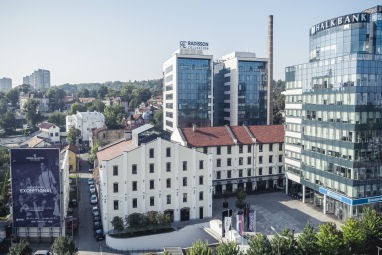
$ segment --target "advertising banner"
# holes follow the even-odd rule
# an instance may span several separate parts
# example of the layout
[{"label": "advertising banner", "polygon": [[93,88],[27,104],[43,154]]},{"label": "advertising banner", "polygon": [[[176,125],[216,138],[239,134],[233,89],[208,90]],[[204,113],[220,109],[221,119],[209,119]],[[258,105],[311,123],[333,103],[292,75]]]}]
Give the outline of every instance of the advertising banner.
[{"label": "advertising banner", "polygon": [[12,200],[13,206],[13,221],[14,227],[59,227],[61,222],[61,211],[59,159],[59,149],[33,148],[27,148],[23,149],[10,149],[11,167]]}]

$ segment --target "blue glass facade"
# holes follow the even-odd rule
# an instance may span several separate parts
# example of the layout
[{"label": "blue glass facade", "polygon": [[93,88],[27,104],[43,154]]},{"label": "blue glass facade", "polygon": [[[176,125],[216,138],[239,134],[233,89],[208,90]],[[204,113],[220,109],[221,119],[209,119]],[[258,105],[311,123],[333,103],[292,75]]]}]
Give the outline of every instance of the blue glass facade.
[{"label": "blue glass facade", "polygon": [[211,64],[209,59],[183,58],[177,58],[177,80],[178,112],[178,127],[182,128],[186,127],[190,127],[194,124],[201,126],[211,126],[211,78]]},{"label": "blue glass facade", "polygon": [[[382,205],[371,198],[382,195],[382,53],[381,45],[382,37],[382,10],[381,5],[360,13],[343,16],[315,25],[310,32],[310,63],[290,67],[286,69],[286,84],[287,90],[302,89],[302,94],[298,96],[287,96],[286,104],[298,98],[302,104],[302,109],[290,110],[285,114],[293,116],[302,115],[301,126],[291,123],[287,124],[286,131],[301,131],[301,141],[290,138],[286,139],[286,144],[295,142],[300,143],[302,149],[301,158],[301,183],[315,191],[317,195],[313,201],[317,205],[322,205],[325,212],[332,213],[342,220],[361,214],[363,206],[371,206],[382,212]],[[356,203],[344,203],[343,201],[357,201],[362,198],[370,198],[365,200],[372,202],[357,206]],[[321,201],[320,190],[328,190],[331,196],[327,197],[325,192],[325,202]],[[290,158],[300,158],[292,152],[286,152]]]},{"label": "blue glass facade", "polygon": [[266,124],[266,103],[267,83],[266,79],[267,75],[266,70],[266,62],[242,61],[238,61],[238,77],[239,81],[238,86],[238,125],[259,125]]}]

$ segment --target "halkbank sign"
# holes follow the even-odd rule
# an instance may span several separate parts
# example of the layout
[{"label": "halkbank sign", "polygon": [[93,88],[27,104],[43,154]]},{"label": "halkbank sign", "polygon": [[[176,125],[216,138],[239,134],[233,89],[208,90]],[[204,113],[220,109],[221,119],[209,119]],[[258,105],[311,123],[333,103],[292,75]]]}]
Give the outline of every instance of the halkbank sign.
[{"label": "halkbank sign", "polygon": [[370,21],[370,14],[366,13],[357,13],[353,14],[342,16],[322,22],[314,26],[310,29],[310,35],[314,35],[318,32],[334,27],[348,24],[359,23],[366,23]]}]

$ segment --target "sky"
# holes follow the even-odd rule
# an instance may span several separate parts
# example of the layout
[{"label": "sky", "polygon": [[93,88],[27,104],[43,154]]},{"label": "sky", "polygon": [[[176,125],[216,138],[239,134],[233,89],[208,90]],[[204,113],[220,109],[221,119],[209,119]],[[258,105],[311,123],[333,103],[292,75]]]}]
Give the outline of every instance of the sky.
[{"label": "sky", "polygon": [[208,54],[213,54],[215,59],[234,51],[246,51],[255,52],[258,58],[267,58],[267,43],[268,15],[274,15],[274,79],[284,79],[284,71],[286,66],[308,62],[309,27],[328,19],[348,14],[355,13],[382,3],[376,0],[266,0],[187,0],[64,0],[0,0],[0,77],[10,77],[13,81],[13,86],[21,85],[23,77],[40,68],[50,70],[52,86],[68,83],[77,83],[157,79],[162,77],[162,63],[170,57],[179,47],[179,41],[185,40],[210,42]]}]

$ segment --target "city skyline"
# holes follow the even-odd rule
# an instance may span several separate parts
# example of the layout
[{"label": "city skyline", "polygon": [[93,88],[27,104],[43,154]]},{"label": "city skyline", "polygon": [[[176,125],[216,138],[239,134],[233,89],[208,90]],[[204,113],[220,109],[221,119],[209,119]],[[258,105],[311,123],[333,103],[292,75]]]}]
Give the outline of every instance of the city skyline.
[{"label": "city skyline", "polygon": [[[10,77],[14,86],[20,85],[24,76],[40,68],[50,70],[52,86],[67,83],[76,83],[157,79],[162,77],[162,64],[177,48],[180,40],[208,41],[211,49],[206,53],[214,55],[214,60],[234,51],[246,51],[255,52],[258,58],[267,58],[267,29],[268,15],[274,15],[274,80],[283,79],[286,66],[307,62],[308,46],[307,35],[311,26],[328,19],[348,13],[354,13],[378,5],[380,1],[321,1],[318,6],[311,2],[297,0],[293,5],[284,1],[272,1],[265,3],[254,1],[245,1],[238,3],[220,1],[219,5],[197,1],[191,3],[165,2],[149,2],[115,1],[111,4],[99,1],[66,2],[34,1],[22,1],[16,2],[5,0],[0,2],[0,27],[4,35],[0,52],[3,60],[0,65],[0,77]],[[295,11],[295,6],[299,6],[299,11]]]}]

